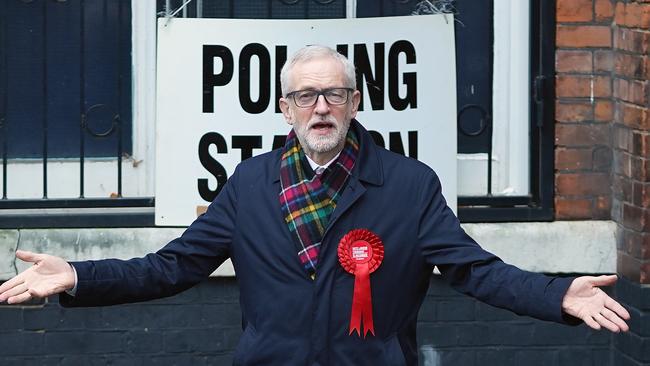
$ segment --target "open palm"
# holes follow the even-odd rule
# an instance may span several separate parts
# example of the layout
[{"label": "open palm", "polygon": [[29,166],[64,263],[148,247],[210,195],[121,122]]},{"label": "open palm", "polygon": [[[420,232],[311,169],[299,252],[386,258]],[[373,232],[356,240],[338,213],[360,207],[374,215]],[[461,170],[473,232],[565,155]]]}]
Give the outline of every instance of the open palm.
[{"label": "open palm", "polygon": [[627,331],[629,328],[625,321],[629,319],[630,315],[626,309],[600,289],[599,286],[609,286],[614,284],[618,278],[615,274],[608,276],[600,276],[596,277],[588,276],[579,277],[574,280],[568,289],[563,300],[562,308],[565,313],[581,319],[590,327],[597,330],[603,327],[613,332]]},{"label": "open palm", "polygon": [[31,267],[4,283],[0,287],[0,302],[6,301],[10,304],[25,302],[33,298],[41,298],[62,292],[73,287],[75,282],[75,276],[74,271],[68,262],[59,257],[43,254],[39,254],[20,250],[16,252],[16,257],[26,262],[34,263]]}]

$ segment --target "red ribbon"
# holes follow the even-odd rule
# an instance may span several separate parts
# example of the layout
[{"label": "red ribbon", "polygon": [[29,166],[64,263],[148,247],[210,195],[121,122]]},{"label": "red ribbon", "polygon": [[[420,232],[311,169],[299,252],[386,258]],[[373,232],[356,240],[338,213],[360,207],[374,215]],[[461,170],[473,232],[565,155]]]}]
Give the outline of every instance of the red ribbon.
[{"label": "red ribbon", "polygon": [[[338,253],[340,262],[344,269],[355,276],[349,332],[350,336],[355,330],[359,336],[366,337],[369,332],[375,336],[372,306],[372,301],[370,281],[370,274],[378,268],[383,258],[383,245],[380,238],[370,231],[363,229],[357,229],[351,231],[342,238],[338,248]],[[362,321],[365,328],[365,333],[362,328]]]},{"label": "red ribbon", "polygon": [[356,265],[353,299],[349,333],[352,334],[355,330],[360,336],[362,331],[361,326],[362,319],[366,329],[364,337],[369,333],[374,335],[374,325],[372,313],[372,306],[370,280],[370,273],[367,263],[365,263]]}]

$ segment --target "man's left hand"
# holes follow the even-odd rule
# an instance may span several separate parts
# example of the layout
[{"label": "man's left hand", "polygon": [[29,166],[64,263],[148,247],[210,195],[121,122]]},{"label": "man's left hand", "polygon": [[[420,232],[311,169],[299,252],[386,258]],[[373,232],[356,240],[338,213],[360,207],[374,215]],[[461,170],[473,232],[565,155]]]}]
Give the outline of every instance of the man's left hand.
[{"label": "man's left hand", "polygon": [[630,319],[630,315],[626,309],[600,289],[599,286],[609,286],[614,284],[617,279],[617,275],[606,275],[597,277],[587,276],[578,277],[574,280],[569,287],[563,299],[562,305],[562,309],[565,313],[581,319],[590,327],[597,330],[603,327],[613,332],[628,331],[629,328],[625,321]]}]

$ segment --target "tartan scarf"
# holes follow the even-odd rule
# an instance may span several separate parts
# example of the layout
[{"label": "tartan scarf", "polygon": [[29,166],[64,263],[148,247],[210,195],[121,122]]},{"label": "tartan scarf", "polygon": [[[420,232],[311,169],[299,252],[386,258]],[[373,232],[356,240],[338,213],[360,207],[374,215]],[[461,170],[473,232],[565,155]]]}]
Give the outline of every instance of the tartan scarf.
[{"label": "tartan scarf", "polygon": [[315,278],[316,266],[318,259],[319,247],[330,217],[336,206],[337,201],[354,166],[359,149],[359,144],[355,134],[350,127],[347,134],[345,145],[337,159],[320,175],[314,174],[293,129],[287,137],[281,158],[280,169],[280,177],[281,189],[279,198],[283,215],[296,245],[300,262],[311,277]]}]

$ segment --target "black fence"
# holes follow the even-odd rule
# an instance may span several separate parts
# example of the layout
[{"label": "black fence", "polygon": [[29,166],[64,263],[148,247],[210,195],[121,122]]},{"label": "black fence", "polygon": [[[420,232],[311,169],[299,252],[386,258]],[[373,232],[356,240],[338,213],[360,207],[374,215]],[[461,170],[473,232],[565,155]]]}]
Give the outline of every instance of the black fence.
[{"label": "black fence", "polygon": [[[123,158],[132,154],[131,37],[131,0],[109,0],[31,1],[7,0],[0,3],[0,149],[2,156],[2,197],[0,201],[0,227],[123,226],[153,225],[153,197],[123,198]],[[114,161],[116,180],[112,197],[87,197],[87,164],[89,160]],[[48,169],[54,161],[78,165],[79,191],[68,198],[51,198],[47,186],[70,183],[48,180],[52,175]],[[11,187],[12,161],[40,167],[42,180],[41,197],[19,198],[13,193],[24,188],[15,184]]]}]

